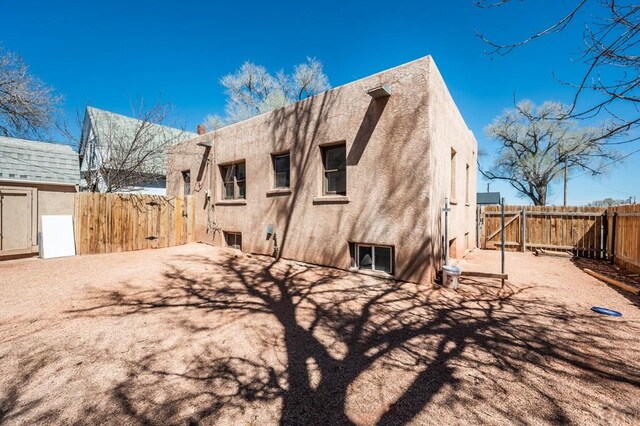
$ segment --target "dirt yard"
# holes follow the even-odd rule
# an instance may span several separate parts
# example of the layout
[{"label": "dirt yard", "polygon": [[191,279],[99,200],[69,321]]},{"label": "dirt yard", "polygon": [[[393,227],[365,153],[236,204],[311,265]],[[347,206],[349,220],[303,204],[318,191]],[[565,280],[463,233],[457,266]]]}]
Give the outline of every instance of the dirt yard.
[{"label": "dirt yard", "polygon": [[[507,258],[510,280],[502,291],[497,280],[466,280],[459,290],[432,289],[286,261],[272,263],[269,259],[236,254],[204,245],[194,244],[168,249],[47,260],[31,259],[0,262],[0,423],[15,424],[324,424],[636,424],[640,415],[640,314],[638,297],[622,294],[580,271],[568,258],[537,258],[530,254],[510,253]],[[473,252],[462,267],[498,271],[498,252]],[[595,304],[622,311],[623,318],[606,317],[590,311]]]}]

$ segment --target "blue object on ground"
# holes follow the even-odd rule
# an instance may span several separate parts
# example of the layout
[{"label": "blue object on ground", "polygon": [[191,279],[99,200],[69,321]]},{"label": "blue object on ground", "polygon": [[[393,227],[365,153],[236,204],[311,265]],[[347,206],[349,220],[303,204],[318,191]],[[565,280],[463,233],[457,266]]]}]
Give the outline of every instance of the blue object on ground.
[{"label": "blue object on ground", "polygon": [[601,307],[595,307],[595,306],[590,309],[593,311],[602,314],[617,317],[621,317],[622,315],[620,312],[605,308]]}]

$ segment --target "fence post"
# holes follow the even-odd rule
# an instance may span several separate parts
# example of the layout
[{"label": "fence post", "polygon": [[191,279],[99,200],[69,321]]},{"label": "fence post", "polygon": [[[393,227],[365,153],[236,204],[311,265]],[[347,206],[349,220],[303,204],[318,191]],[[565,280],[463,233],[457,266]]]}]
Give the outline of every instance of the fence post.
[{"label": "fence post", "polygon": [[605,209],[605,211],[600,217],[600,250],[597,257],[600,259],[604,259],[605,255],[604,253],[605,243],[606,245],[605,238],[605,222],[607,219],[607,212]]},{"label": "fence post", "polygon": [[449,251],[448,228],[448,214],[450,210],[449,207],[449,199],[445,197],[445,206],[443,210],[444,214],[444,240],[445,238],[444,245],[444,261],[445,266],[448,266],[449,256]]},{"label": "fence post", "polygon": [[527,237],[526,216],[526,206],[523,206],[522,215],[522,252],[526,252],[526,242]]},{"label": "fence post", "polygon": [[480,210],[481,206],[477,205],[476,208],[476,247],[480,249]]},{"label": "fence post", "polygon": [[611,247],[611,262],[615,264],[615,256],[616,248],[615,250],[616,242],[616,235],[617,211],[614,211],[612,217],[612,227],[611,231],[612,235],[611,242],[612,240]]},{"label": "fence post", "polygon": [[[501,203],[501,244],[501,273],[505,275],[505,213],[504,198],[502,198]],[[501,280],[501,287],[504,287],[504,277]]]}]

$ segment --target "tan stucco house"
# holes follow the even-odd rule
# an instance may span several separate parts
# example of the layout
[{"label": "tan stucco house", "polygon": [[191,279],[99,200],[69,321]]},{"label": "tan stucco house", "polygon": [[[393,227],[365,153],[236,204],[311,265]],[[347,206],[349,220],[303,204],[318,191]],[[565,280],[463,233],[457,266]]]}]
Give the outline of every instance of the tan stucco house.
[{"label": "tan stucco house", "polygon": [[[404,280],[423,283],[431,282],[442,264],[445,243],[452,257],[459,257],[475,245],[475,225],[477,144],[456,106],[432,58],[428,56],[333,89],[280,109],[202,135],[171,148],[168,154],[167,195],[194,194],[197,202],[196,233],[199,240],[248,252],[272,255],[340,268],[392,276]],[[451,199],[448,241],[444,241],[443,209],[446,197]]]},{"label": "tan stucco house", "polygon": [[0,259],[39,252],[38,235],[41,231],[41,215],[72,215],[74,211],[74,195],[78,190],[80,178],[78,155],[70,146],[59,144],[5,137],[0,137]]}]

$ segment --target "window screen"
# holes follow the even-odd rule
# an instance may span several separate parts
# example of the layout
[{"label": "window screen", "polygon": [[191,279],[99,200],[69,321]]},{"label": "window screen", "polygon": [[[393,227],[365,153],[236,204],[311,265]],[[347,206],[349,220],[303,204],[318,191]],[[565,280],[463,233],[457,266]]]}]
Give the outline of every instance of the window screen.
[{"label": "window screen", "polygon": [[368,246],[364,246],[360,245],[358,251],[358,261],[359,269],[373,269],[372,247]]},{"label": "window screen", "polygon": [[223,187],[222,190],[222,199],[246,199],[246,168],[244,162],[237,163],[228,165],[220,166]]},{"label": "window screen", "polygon": [[392,251],[391,247],[375,246],[375,257],[374,261],[376,270],[385,272],[391,274],[392,270]]},{"label": "window screen", "polygon": [[276,188],[288,188],[290,185],[290,154],[284,154],[282,155],[274,156],[273,160],[274,164],[275,179],[274,186]]},{"label": "window screen", "polygon": [[242,234],[240,233],[228,232],[224,232],[225,242],[228,247],[235,248],[235,249],[242,250]]},{"label": "window screen", "polygon": [[373,270],[393,274],[393,248],[389,246],[380,246],[372,245],[352,244],[355,248],[355,254],[350,245],[350,250],[355,257],[355,266],[361,270]]},{"label": "window screen", "polygon": [[323,148],[324,183],[324,195],[330,195],[334,194],[339,195],[346,195],[346,145],[342,145]]}]

